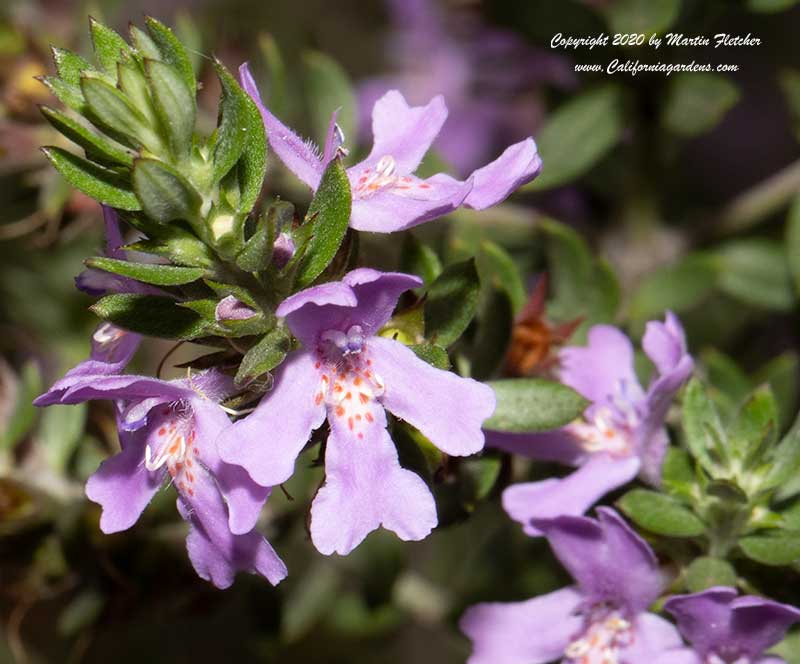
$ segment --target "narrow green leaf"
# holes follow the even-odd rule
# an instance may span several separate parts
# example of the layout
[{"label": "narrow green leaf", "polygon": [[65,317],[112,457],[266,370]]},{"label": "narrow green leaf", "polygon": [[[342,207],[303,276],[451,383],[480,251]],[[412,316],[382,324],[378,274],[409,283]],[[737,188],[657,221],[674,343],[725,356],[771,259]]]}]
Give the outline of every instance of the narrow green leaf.
[{"label": "narrow green leaf", "polygon": [[477,315],[478,326],[476,335],[470,344],[469,356],[471,363],[471,376],[478,380],[487,380],[501,364],[505,356],[511,337],[513,322],[513,309],[509,296],[505,290],[490,287],[485,289]]},{"label": "narrow green leaf", "polygon": [[158,239],[148,240],[141,240],[126,247],[124,249],[152,254],[169,259],[171,263],[182,266],[206,268],[214,267],[216,262],[214,254],[209,247],[195,236],[174,227],[170,227],[170,233],[161,235]]},{"label": "narrow green leaf", "polygon": [[88,106],[89,116],[93,123],[104,129],[114,132],[115,137],[120,136],[127,138],[133,146],[143,145],[153,151],[157,151],[160,141],[148,125],[145,117],[119,90],[101,79],[84,75],[81,79],[81,90]]},{"label": "narrow green leaf", "polygon": [[722,427],[717,411],[707,394],[703,385],[698,379],[694,378],[689,383],[686,389],[683,401],[682,421],[686,444],[695,459],[714,476],[717,472],[717,464],[726,459],[728,453],[726,433]]},{"label": "narrow green leaf", "polygon": [[0,433],[0,451],[6,451],[13,450],[17,443],[21,442],[36,421],[37,410],[31,402],[43,391],[41,372],[37,363],[29,360],[22,367],[19,373],[19,380],[14,388],[12,383],[8,380],[7,392],[14,402],[9,411],[4,428]]},{"label": "narrow green leaf", "polygon": [[267,166],[267,140],[264,125],[259,110],[253,101],[247,95],[246,100],[246,133],[245,144],[239,162],[238,170],[240,194],[240,198],[237,208],[242,214],[248,214],[255,204],[261,192]]},{"label": "narrow green leaf", "polygon": [[61,112],[43,105],[40,110],[51,125],[65,136],[80,146],[89,153],[96,157],[101,157],[105,161],[124,166],[132,166],[134,153],[111,139],[98,134],[84,125]]},{"label": "narrow green leaf", "polygon": [[243,357],[234,381],[239,385],[247,384],[259,376],[270,371],[280,364],[291,349],[291,337],[285,328],[280,326],[264,336],[261,340],[246,353]]},{"label": "narrow green leaf", "polygon": [[162,57],[159,47],[149,34],[143,31],[132,23],[129,26],[129,33],[131,41],[140,55],[144,58],[155,59],[161,59]]},{"label": "narrow green leaf", "polygon": [[780,534],[747,536],[739,540],[738,544],[744,554],[750,559],[765,565],[776,566],[787,566],[800,560],[800,532],[783,530]]},{"label": "narrow green leaf", "polygon": [[783,429],[793,419],[798,393],[798,378],[800,374],[800,356],[795,350],[789,350],[774,358],[758,369],[754,376],[755,383],[766,383],[770,387],[778,405],[779,417],[779,429]]},{"label": "narrow green leaf", "polygon": [[196,89],[196,83],[194,71],[191,60],[184,46],[170,28],[152,17],[146,16],[145,21],[148,32],[153,41],[157,46],[161,54],[161,59],[166,63],[173,66],[180,74],[193,99]]},{"label": "narrow green leaf", "polygon": [[156,60],[146,60],[145,65],[155,110],[166,133],[172,154],[179,161],[184,160],[188,155],[191,148],[196,116],[196,107],[195,94],[185,83],[180,72],[172,66]]},{"label": "narrow green leaf", "polygon": [[163,338],[187,340],[205,336],[208,327],[206,322],[196,313],[180,306],[172,298],[148,295],[130,294],[116,294],[103,297],[90,308],[97,316],[122,328],[145,335]]},{"label": "narrow green leaf", "polygon": [[409,347],[419,358],[431,365],[439,369],[445,370],[449,370],[451,366],[450,360],[446,350],[438,345],[427,344],[412,344]]},{"label": "narrow green leaf", "polygon": [[103,257],[95,257],[85,261],[88,267],[123,276],[148,284],[163,286],[176,286],[190,283],[203,277],[206,273],[205,269],[194,267],[183,267],[146,263],[137,263]]},{"label": "narrow green leaf", "polygon": [[61,175],[72,185],[88,196],[100,202],[115,208],[123,210],[135,211],[142,209],[128,182],[115,172],[101,167],[58,147],[49,146],[41,149]]},{"label": "narrow green leaf", "polygon": [[120,35],[110,28],[90,17],[90,31],[95,57],[103,69],[112,77],[116,77],[117,69],[117,63],[125,57],[131,55],[130,47]]},{"label": "narrow green leaf", "polygon": [[51,47],[53,58],[58,76],[66,83],[73,86],[79,86],[81,75],[84,71],[88,71],[93,70],[92,65],[82,57],[66,49],[55,47]]},{"label": "narrow green leaf", "polygon": [[322,140],[326,135],[332,111],[340,109],[337,120],[346,138],[354,136],[357,125],[357,104],[353,87],[345,70],[334,60],[322,52],[307,52],[303,58],[305,70],[305,81],[314,135]]},{"label": "narrow green leaf", "polygon": [[493,416],[483,423],[484,428],[501,431],[518,432],[530,432],[547,431],[566,425],[582,415],[589,402],[572,389],[560,383],[538,378],[493,380],[487,383],[495,392],[497,405]]},{"label": "narrow green leaf", "polygon": [[792,204],[787,218],[786,229],[786,249],[789,267],[794,283],[796,293],[800,296],[800,194],[794,200]]},{"label": "narrow green leaf", "polygon": [[729,295],[755,307],[787,311],[793,308],[796,300],[785,249],[780,243],[765,239],[752,238],[731,241],[716,250],[715,255],[718,265],[718,283],[721,290]]},{"label": "narrow green leaf", "polygon": [[730,109],[737,104],[741,96],[737,87],[731,80],[720,74],[700,72],[677,74],[669,79],[669,87],[666,101],[662,110],[661,122],[667,130],[682,136],[694,136],[710,131],[721,121]]},{"label": "narrow green leaf", "polygon": [[761,386],[750,396],[741,409],[733,425],[729,430],[728,435],[732,452],[749,464],[754,464],[776,443],[778,432],[778,418],[777,405],[770,389],[766,386]]},{"label": "narrow green leaf", "polygon": [[760,488],[764,489],[778,488],[796,474],[800,468],[800,413],[791,428],[776,447],[773,455],[770,470]]},{"label": "narrow green leaf", "polygon": [[670,495],[691,501],[694,497],[695,490],[696,476],[691,457],[685,450],[670,446],[668,450],[662,468],[662,483],[664,488]]},{"label": "narrow green leaf", "polygon": [[249,116],[248,102],[249,98],[236,81],[222,64],[216,60],[214,67],[221,84],[222,92],[219,109],[220,117],[215,139],[213,165],[213,177],[215,182],[221,180],[237,162],[241,156],[248,138],[248,132],[253,119]]},{"label": "narrow green leaf", "polygon": [[678,501],[664,494],[644,489],[634,489],[624,495],[617,503],[621,510],[633,521],[641,527],[653,533],[674,537],[692,537],[702,535],[705,531],[705,525],[697,516]]},{"label": "narrow green leaf", "polygon": [[737,583],[737,573],[731,564],[725,560],[707,556],[703,556],[693,560],[686,571],[686,584],[690,592],[694,593],[699,592],[715,586],[724,586],[735,587]]},{"label": "narrow green leaf", "polygon": [[714,292],[718,266],[710,255],[699,253],[688,255],[674,264],[659,268],[647,275],[642,281],[632,296],[629,307],[631,318],[638,321],[644,321],[661,314],[667,309],[679,313],[684,312],[700,304]]},{"label": "narrow green leaf", "polygon": [[69,108],[74,110],[82,115],[86,113],[87,106],[79,85],[73,85],[65,82],[55,76],[44,76],[39,79],[50,91],[53,95]]},{"label": "narrow green leaf", "polygon": [[247,272],[258,272],[269,267],[272,257],[277,230],[284,215],[291,217],[294,207],[290,204],[281,203],[270,207],[266,214],[262,215],[253,234],[246,242],[242,250],[236,257],[236,265]]},{"label": "narrow green leaf", "polygon": [[310,226],[311,239],[305,252],[297,276],[297,287],[305,287],[312,283],[323,271],[333,259],[342,243],[348,227],[351,209],[351,197],[350,184],[346,171],[339,158],[334,158],[327,167],[315,195],[309,207],[305,224]]},{"label": "narrow green leaf", "polygon": [[141,113],[149,127],[156,127],[159,121],[154,108],[146,76],[140,64],[133,60],[124,61],[118,64],[118,87],[128,99]]},{"label": "narrow green leaf", "polygon": [[150,159],[136,159],[132,175],[133,187],[145,213],[152,218],[162,223],[178,220],[196,221],[202,201],[198,192],[173,168],[159,161]]},{"label": "narrow green leaf", "polygon": [[443,347],[448,347],[458,339],[464,332],[476,313],[480,289],[480,282],[474,258],[447,266],[428,290],[424,308],[425,330],[426,338]]},{"label": "narrow green leaf", "polygon": [[525,189],[545,190],[575,180],[587,171],[616,144],[621,135],[624,124],[620,89],[611,83],[580,94],[552,113],[537,137],[538,149],[544,164],[543,172]]},{"label": "narrow green leaf", "polygon": [[435,251],[427,245],[422,243],[413,233],[407,232],[404,236],[400,257],[400,271],[421,276],[426,286],[430,284],[441,274],[442,268],[441,262]]},{"label": "narrow green leaf", "polygon": [[477,265],[482,283],[487,284],[491,283],[496,289],[505,291],[512,305],[514,315],[518,314],[524,306],[527,300],[527,292],[519,269],[507,251],[497,244],[484,239],[480,246],[480,250],[477,256]]},{"label": "narrow green leaf", "polygon": [[53,471],[60,474],[65,471],[70,460],[83,436],[88,409],[85,403],[74,405],[56,405],[48,407],[44,412],[38,431],[42,450],[49,468]]}]

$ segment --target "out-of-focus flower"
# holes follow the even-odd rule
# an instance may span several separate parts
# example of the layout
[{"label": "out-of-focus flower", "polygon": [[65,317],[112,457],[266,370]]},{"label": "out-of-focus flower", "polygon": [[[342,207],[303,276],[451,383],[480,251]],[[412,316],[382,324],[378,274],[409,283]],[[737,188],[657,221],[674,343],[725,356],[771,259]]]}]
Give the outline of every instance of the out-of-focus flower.
[{"label": "out-of-focus flower", "polygon": [[461,619],[460,628],[473,642],[473,652],[468,664],[541,664],[557,660],[565,664],[642,664],[663,652],[681,646],[680,635],[672,624],[645,610],[661,593],[663,582],[655,556],[650,548],[611,508],[597,508],[598,519],[568,516],[535,521],[537,528],[545,534],[555,555],[576,581],[576,585],[523,602],[480,604],[469,609]]},{"label": "out-of-focus flower", "polygon": [[775,656],[766,656],[764,652],[781,641],[789,627],[800,620],[800,609],[756,596],[738,596],[735,588],[715,587],[695,594],[675,596],[669,599],[663,607],[676,618],[680,631],[693,647],[676,649],[657,658],[653,664],[782,664],[784,660]]},{"label": "out-of-focus flower", "polygon": [[219,403],[231,390],[231,380],[215,371],[209,371],[184,380],[166,381],[135,375],[94,375],[75,382],[66,390],[52,390],[37,399],[35,405],[72,404],[94,399],[113,399],[117,404],[121,452],[105,461],[87,483],[86,496],[103,507],[100,526],[104,533],[113,533],[132,527],[168,475],[179,493],[178,510],[191,527],[186,541],[189,557],[199,576],[222,588],[230,586],[238,570],[261,574],[275,585],[287,575],[286,567],[269,544],[254,528],[260,510],[269,495],[269,489],[254,484],[242,469],[221,462],[214,441],[231,423]]},{"label": "out-of-focus flower", "polygon": [[450,120],[437,139],[436,149],[464,176],[489,157],[497,146],[520,140],[534,132],[541,120],[544,108],[537,95],[537,88],[545,82],[564,88],[574,88],[578,80],[566,59],[545,50],[532,48],[510,31],[487,27],[469,10],[443,15],[431,0],[390,0],[389,7],[394,30],[386,48],[394,73],[365,80],[358,89],[362,136],[368,140],[369,124],[366,120],[375,103],[389,90],[398,89],[412,104],[420,104],[440,93],[446,98],[450,109]]},{"label": "out-of-focus flower", "polygon": [[430,366],[400,342],[374,335],[388,321],[401,293],[422,284],[418,277],[363,268],[348,273],[343,281],[322,284],[297,293],[283,302],[277,310],[305,348],[290,354],[275,375],[275,386],[252,414],[232,426],[219,439],[220,454],[226,462],[243,466],[257,483],[268,487],[285,481],[293,472],[295,460],[313,432],[327,418],[331,429],[325,449],[326,480],[313,502],[310,527],[312,540],[319,552],[347,554],[359,544],[368,533],[382,525],[406,541],[425,538],[437,523],[436,506],[427,485],[418,475],[399,466],[397,452],[388,433],[385,408],[417,428],[445,453],[458,456],[472,454],[483,448],[484,437],[479,425],[494,412],[495,398],[490,387]]},{"label": "out-of-focus flower", "polygon": [[538,279],[534,290],[524,308],[518,316],[512,329],[511,342],[506,357],[506,370],[509,374],[517,376],[528,376],[536,374],[548,374],[558,365],[558,357],[555,348],[567,341],[581,322],[581,317],[559,325],[554,325],[549,322],[546,315],[546,305],[547,283],[546,274]]},{"label": "out-of-focus flower", "polygon": [[[426,106],[410,107],[398,91],[389,91],[372,108],[374,144],[368,158],[347,170],[353,197],[350,226],[358,230],[387,233],[403,230],[447,214],[461,206],[481,210],[501,202],[520,186],[536,177],[543,166],[534,141],[530,138],[509,147],[495,161],[475,171],[463,182],[441,173],[424,180],[413,175],[447,118],[447,109],[441,96],[434,97]],[[240,67],[240,76],[243,87],[258,105],[262,115],[270,145],[289,170],[315,191],[328,162],[338,151],[343,139],[332,121],[322,159],[315,148],[295,134],[264,107],[246,64]]]},{"label": "out-of-focus flower", "polygon": [[539,434],[516,434],[492,432],[486,437],[490,445],[529,457],[556,461],[578,466],[578,470],[563,479],[551,479],[511,486],[503,493],[503,505],[509,515],[523,525],[526,533],[533,535],[539,534],[531,519],[552,517],[564,514],[582,514],[603,495],[639,475],[654,486],[660,482],[661,467],[668,443],[664,422],[667,411],[675,394],[689,377],[693,369],[693,361],[687,350],[683,330],[677,318],[670,311],[663,322],[648,322],[642,346],[656,367],[657,375],[646,391],[640,386],[634,370],[633,345],[622,332],[612,326],[596,325],[589,332],[587,347],[567,347],[560,352],[559,379],[592,402],[581,419],[555,431]]}]

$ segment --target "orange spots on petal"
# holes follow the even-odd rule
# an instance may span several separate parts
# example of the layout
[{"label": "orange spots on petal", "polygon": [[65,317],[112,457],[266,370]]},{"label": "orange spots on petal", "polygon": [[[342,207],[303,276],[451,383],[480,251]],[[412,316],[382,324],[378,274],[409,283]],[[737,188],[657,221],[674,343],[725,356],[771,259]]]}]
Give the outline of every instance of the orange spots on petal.
[{"label": "orange spots on petal", "polygon": [[337,406],[335,411],[336,415],[340,417],[344,416],[345,412],[345,409],[341,406]]},{"label": "orange spots on petal", "polygon": [[341,384],[337,383],[334,386],[334,391],[337,392],[342,392],[343,390],[343,388]]},{"label": "orange spots on petal", "polygon": [[187,478],[189,481],[190,482],[194,482],[195,477],[192,472],[191,472],[187,470],[186,473]]},{"label": "orange spots on petal", "polygon": [[358,386],[362,383],[362,379],[360,377],[356,377],[353,382],[354,386]]},{"label": "orange spots on petal", "polygon": [[350,430],[352,431],[354,428],[354,422],[352,417],[349,417],[348,420],[348,425]]},{"label": "orange spots on petal", "polygon": [[176,474],[176,472],[175,468],[171,467],[168,467],[168,471],[171,477],[174,478]]},{"label": "orange spots on petal", "polygon": [[372,365],[372,361],[371,359],[367,359],[366,363],[369,367],[370,366]]},{"label": "orange spots on petal", "polygon": [[166,433],[166,428],[162,427],[158,430],[158,435],[160,436],[164,436]]},{"label": "orange spots on petal", "polygon": [[369,379],[372,375],[370,371],[368,370],[367,369],[364,373],[364,376]]},{"label": "orange spots on petal", "polygon": [[363,439],[363,433],[358,433],[358,437],[359,439]]},{"label": "orange spots on petal", "polygon": [[424,189],[430,189],[431,187],[432,186],[426,183],[423,183],[419,185],[419,188]]},{"label": "orange spots on petal", "polygon": [[345,394],[345,399],[352,399],[352,394],[351,392],[347,392],[346,396]]},{"label": "orange spots on petal", "polygon": [[192,462],[191,458],[187,458],[186,460],[186,464],[188,467],[192,467],[193,466],[193,462]]},{"label": "orange spots on petal", "polygon": [[359,397],[360,400],[362,404],[365,404],[369,402],[369,395],[363,392],[360,392]]},{"label": "orange spots on petal", "polygon": [[189,487],[187,491],[190,496],[193,497],[194,497],[194,489],[191,487]]},{"label": "orange spots on petal", "polygon": [[361,421],[362,420],[362,416],[359,414],[358,413],[355,417],[355,418],[357,421]]},{"label": "orange spots on petal", "polygon": [[178,484],[180,490],[184,491],[186,490],[186,486],[184,482],[182,481],[181,480]]},{"label": "orange spots on petal", "polygon": [[321,367],[321,361],[320,363],[319,361],[315,363],[315,368],[318,369]]},{"label": "orange spots on petal", "polygon": [[367,421],[371,423],[372,422],[374,421],[374,418],[372,414],[370,413],[366,413],[365,418],[366,416]]},{"label": "orange spots on petal", "polygon": [[315,403],[316,405],[320,405],[322,402],[324,397],[322,393],[321,392],[317,394],[315,398]]},{"label": "orange spots on petal", "polygon": [[177,452],[178,448],[178,443],[174,443],[168,450],[169,454],[173,454]]}]

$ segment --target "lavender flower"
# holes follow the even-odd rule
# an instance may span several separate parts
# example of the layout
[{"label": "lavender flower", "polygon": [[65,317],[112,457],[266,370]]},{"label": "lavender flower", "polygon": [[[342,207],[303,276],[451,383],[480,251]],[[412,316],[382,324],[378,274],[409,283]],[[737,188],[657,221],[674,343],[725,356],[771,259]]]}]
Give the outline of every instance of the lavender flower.
[{"label": "lavender flower", "polygon": [[468,664],[541,664],[559,659],[564,664],[641,664],[662,653],[681,646],[681,639],[673,625],[646,610],[662,591],[662,580],[656,559],[651,549],[611,508],[597,508],[598,519],[568,516],[536,521],[536,527],[545,534],[555,555],[575,579],[576,585],[522,602],[480,604],[469,609],[461,619],[460,628],[473,641],[474,649]]},{"label": "lavender flower", "polygon": [[774,656],[765,656],[765,651],[781,641],[787,629],[794,623],[800,621],[800,609],[756,596],[737,597],[736,589],[725,587],[715,587],[698,593],[671,597],[665,604],[665,609],[676,618],[680,632],[692,644],[692,648],[680,648],[657,658],[654,664],[782,664],[784,660]]},{"label": "lavender flower", "polygon": [[488,27],[468,7],[444,15],[432,0],[388,0],[392,29],[386,49],[394,69],[392,73],[366,80],[358,87],[360,133],[367,137],[369,132],[369,114],[376,101],[389,90],[397,89],[413,104],[422,103],[440,93],[446,98],[450,109],[450,120],[437,138],[436,148],[462,175],[467,174],[491,155],[497,145],[518,141],[531,133],[541,121],[545,109],[537,89],[546,82],[564,89],[576,88],[577,78],[568,60],[547,50],[528,46],[514,32]]},{"label": "lavender flower", "polygon": [[627,337],[617,329],[606,325],[594,326],[589,332],[588,347],[567,347],[560,352],[560,379],[592,402],[582,419],[554,432],[527,435],[492,432],[488,437],[489,444],[511,452],[535,458],[557,461],[580,467],[564,479],[551,479],[509,487],[503,494],[503,505],[510,516],[522,524],[529,535],[540,534],[530,520],[568,514],[581,514],[607,492],[628,482],[638,475],[655,486],[660,482],[661,467],[668,443],[664,420],[673,397],[693,371],[693,360],[687,352],[683,329],[673,313],[667,313],[665,322],[648,322],[643,341],[644,350],[656,366],[657,375],[645,392],[635,376],[633,348]]},{"label": "lavender flower", "polygon": [[485,439],[479,425],[494,411],[494,395],[490,387],[429,366],[402,343],[375,335],[390,317],[401,293],[422,283],[416,276],[361,268],[347,274],[341,282],[324,283],[291,296],[276,310],[305,348],[291,353],[276,373],[274,388],[253,413],[223,433],[218,444],[223,461],[243,466],[261,486],[274,486],[291,477],[296,459],[312,432],[327,418],[331,428],[325,451],[325,483],[312,502],[310,532],[319,552],[347,554],[359,544],[368,533],[382,525],[405,540],[420,540],[438,523],[433,497],[421,477],[399,466],[397,453],[387,430],[386,409],[415,426],[446,454],[467,455],[481,450]]},{"label": "lavender flower", "polygon": [[[529,138],[506,149],[498,159],[475,171],[463,182],[441,173],[424,180],[413,175],[447,118],[447,109],[441,96],[434,97],[427,106],[410,107],[398,91],[390,91],[377,102],[373,110],[374,145],[368,157],[348,170],[353,199],[350,226],[358,230],[388,233],[406,229],[449,213],[461,206],[482,210],[502,201],[521,185],[531,180],[540,172],[542,164],[533,139]],[[289,170],[315,191],[328,162],[335,154],[344,139],[332,120],[322,160],[314,148],[291,131],[264,107],[248,68],[246,63],[239,68],[242,86],[260,108],[271,147]]]},{"label": "lavender flower", "polygon": [[230,379],[213,370],[184,380],[166,381],[136,375],[90,375],[72,383],[68,389],[55,389],[39,397],[35,403],[40,406],[56,403],[72,404],[94,399],[113,399],[117,402],[121,452],[103,462],[86,486],[87,496],[103,508],[99,527],[107,534],[131,528],[168,475],[179,493],[178,510],[190,526],[186,549],[199,576],[222,588],[230,586],[237,571],[259,573],[275,585],[286,576],[286,567],[269,544],[253,527],[270,490],[254,484],[240,468],[222,463],[213,442],[231,424],[219,402],[230,389]]}]

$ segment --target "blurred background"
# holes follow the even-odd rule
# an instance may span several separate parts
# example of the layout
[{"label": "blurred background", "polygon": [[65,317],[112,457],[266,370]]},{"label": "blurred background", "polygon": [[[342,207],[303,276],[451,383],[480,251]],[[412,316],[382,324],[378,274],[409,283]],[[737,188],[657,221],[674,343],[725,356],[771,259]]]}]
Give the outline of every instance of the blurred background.
[{"label": "blurred background", "polygon": [[[730,411],[754,385],[767,381],[779,397],[784,428],[797,410],[800,268],[800,67],[800,10],[793,0],[704,1],[694,0],[386,0],[107,0],[3,0],[0,9],[0,625],[0,662],[183,662],[254,661],[325,662],[463,662],[470,649],[455,624],[464,608],[475,601],[524,599],[556,588],[567,581],[544,544],[525,537],[501,510],[498,495],[509,482],[560,471],[491,453],[433,473],[441,526],[427,541],[407,544],[379,531],[347,558],[321,556],[306,534],[306,509],[322,477],[314,449],[301,458],[297,474],[266,508],[262,528],[289,567],[290,577],[277,588],[245,575],[223,593],[196,577],[184,553],[184,523],[175,517],[172,492],[165,488],[131,531],[106,537],[98,529],[99,508],[85,500],[82,482],[117,445],[113,414],[107,403],[36,411],[29,401],[87,353],[94,324],[89,298],[75,289],[73,279],[103,242],[99,206],[70,188],[46,162],[38,146],[65,143],[38,112],[37,104],[58,104],[34,77],[51,73],[50,43],[89,55],[88,14],[122,31],[148,13],[171,25],[195,55],[207,125],[213,127],[218,90],[208,59],[213,52],[231,69],[248,59],[272,112],[319,143],[332,110],[342,106],[340,118],[352,157],[370,150],[370,106],[388,89],[399,88],[413,104],[444,93],[451,116],[422,169],[466,175],[527,135],[536,137],[545,163],[543,175],[503,205],[480,214],[461,212],[415,232],[444,263],[477,253],[482,274],[494,275],[469,340],[476,376],[547,374],[559,343],[580,341],[591,322],[615,322],[639,338],[645,322],[671,307],[686,322],[690,345],[721,409]],[[550,48],[551,37],[652,32],[711,36],[719,32],[760,37],[760,46],[723,48],[615,47],[567,50]],[[637,74],[575,73],[575,65],[614,61],[737,64],[735,73]],[[404,258],[393,238],[363,236],[364,263],[394,270]],[[280,195],[303,206],[309,195],[272,160],[264,198]],[[800,585],[781,572],[760,582],[777,599],[800,604]],[[172,344],[152,341],[139,356],[137,370],[153,373]],[[162,376],[176,375],[171,366],[194,355],[185,345],[172,356]],[[796,663],[800,646],[784,646],[784,655]],[[507,322],[484,328],[480,319]]]}]

